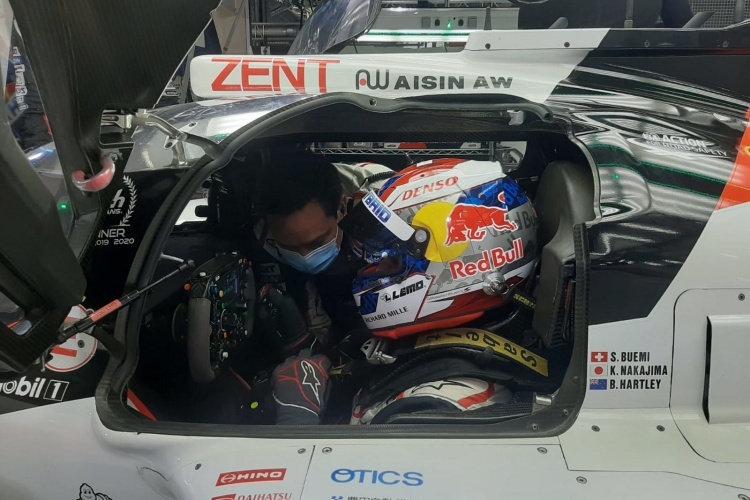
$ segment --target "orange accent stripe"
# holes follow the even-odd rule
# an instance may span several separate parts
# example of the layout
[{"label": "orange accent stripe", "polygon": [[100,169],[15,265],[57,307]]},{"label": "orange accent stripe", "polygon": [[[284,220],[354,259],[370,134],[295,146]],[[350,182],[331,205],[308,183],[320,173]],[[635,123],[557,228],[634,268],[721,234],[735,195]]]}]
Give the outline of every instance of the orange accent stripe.
[{"label": "orange accent stripe", "polygon": [[153,421],[158,421],[155,417],[148,409],[140,399],[134,394],[132,390],[128,389],[127,397],[134,405],[136,410],[147,418]]},{"label": "orange accent stripe", "polygon": [[[737,156],[734,167],[729,180],[723,191],[717,207],[717,210],[748,202],[750,202],[750,126],[748,126],[744,133],[739,146]],[[750,119],[750,109],[746,115],[746,119]]]}]

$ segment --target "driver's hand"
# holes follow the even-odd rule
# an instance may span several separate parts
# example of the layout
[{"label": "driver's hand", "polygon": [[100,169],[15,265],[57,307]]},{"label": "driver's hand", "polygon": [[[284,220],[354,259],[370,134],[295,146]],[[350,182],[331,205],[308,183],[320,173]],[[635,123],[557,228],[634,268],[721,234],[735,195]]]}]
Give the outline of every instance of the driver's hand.
[{"label": "driver's hand", "polygon": [[272,377],[273,396],[276,408],[276,424],[301,425],[319,424],[327,402],[330,391],[330,383],[328,374],[331,364],[327,357],[321,354],[312,356],[310,349],[305,349],[296,357],[289,358],[274,370]]},{"label": "driver's hand", "polygon": [[304,317],[293,298],[271,285],[266,285],[261,289],[259,299],[256,329],[267,332],[277,340],[283,352],[288,355],[305,344],[311,335]]}]

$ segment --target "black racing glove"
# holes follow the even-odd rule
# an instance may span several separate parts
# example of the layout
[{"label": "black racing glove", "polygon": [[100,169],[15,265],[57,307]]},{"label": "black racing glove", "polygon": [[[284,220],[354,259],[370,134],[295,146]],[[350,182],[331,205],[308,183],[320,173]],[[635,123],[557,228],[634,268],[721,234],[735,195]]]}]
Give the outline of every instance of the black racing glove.
[{"label": "black racing glove", "polygon": [[276,408],[276,424],[295,425],[302,425],[319,424],[330,393],[330,385],[328,373],[331,364],[327,357],[321,354],[312,356],[310,349],[305,349],[296,357],[290,357],[274,370],[272,377],[273,396]]},{"label": "black racing glove", "polygon": [[299,348],[307,343],[311,335],[304,317],[293,298],[289,295],[283,293],[275,287],[270,285],[265,285],[260,292],[256,329],[267,332],[278,342],[283,353],[287,355],[294,352]]}]

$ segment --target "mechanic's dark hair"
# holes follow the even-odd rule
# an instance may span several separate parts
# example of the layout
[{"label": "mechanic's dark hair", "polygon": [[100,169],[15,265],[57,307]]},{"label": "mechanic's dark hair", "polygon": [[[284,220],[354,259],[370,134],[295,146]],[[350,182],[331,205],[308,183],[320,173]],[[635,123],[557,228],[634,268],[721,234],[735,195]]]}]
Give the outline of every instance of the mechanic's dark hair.
[{"label": "mechanic's dark hair", "polygon": [[336,217],[343,192],[342,184],[333,165],[324,158],[310,153],[296,152],[274,157],[270,164],[265,167],[258,184],[259,194],[259,212],[263,217],[271,215],[287,216],[302,208],[311,202],[319,203],[327,216]]}]

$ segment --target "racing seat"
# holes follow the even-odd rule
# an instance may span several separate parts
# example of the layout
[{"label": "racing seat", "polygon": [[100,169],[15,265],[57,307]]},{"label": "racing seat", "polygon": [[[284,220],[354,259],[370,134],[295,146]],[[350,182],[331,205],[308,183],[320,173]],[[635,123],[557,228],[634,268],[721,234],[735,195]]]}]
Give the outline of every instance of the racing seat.
[{"label": "racing seat", "polygon": [[549,346],[559,339],[562,327],[563,309],[562,305],[566,295],[566,266],[574,263],[574,225],[594,219],[594,185],[590,167],[567,161],[554,161],[543,171],[534,203],[538,219],[538,242],[542,249],[539,283],[537,289],[536,306],[532,323],[532,330]]}]

